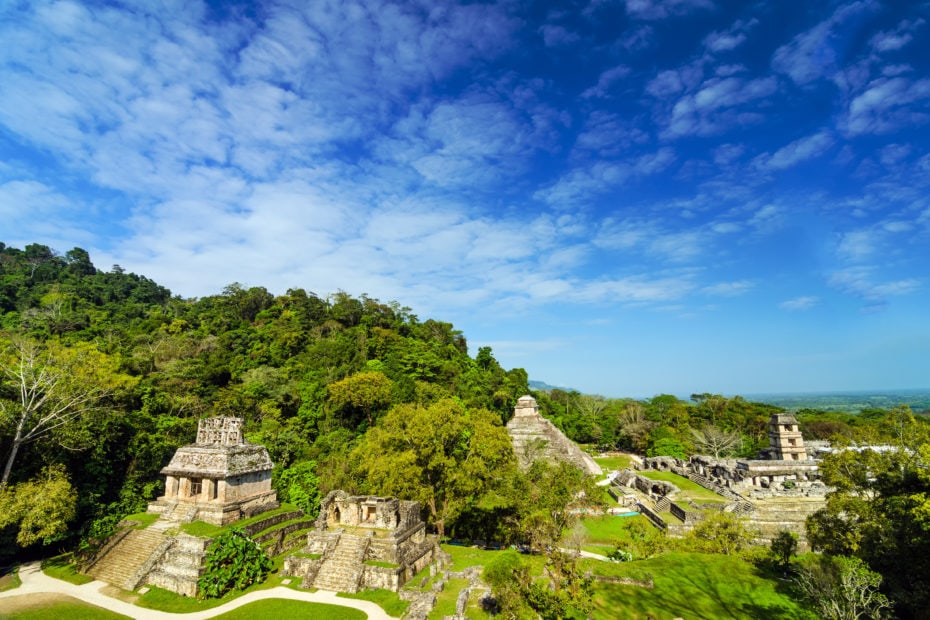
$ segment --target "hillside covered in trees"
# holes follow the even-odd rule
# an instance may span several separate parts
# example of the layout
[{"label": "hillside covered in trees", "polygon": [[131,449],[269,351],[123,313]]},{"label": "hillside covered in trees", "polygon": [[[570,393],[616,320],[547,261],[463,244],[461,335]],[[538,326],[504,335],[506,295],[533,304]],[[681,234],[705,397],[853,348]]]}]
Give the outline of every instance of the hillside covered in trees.
[{"label": "hillside covered in trees", "polygon": [[52,528],[20,541],[39,544],[83,534],[94,522],[141,510],[161,489],[160,471],[176,448],[193,440],[198,417],[227,414],[244,418],[247,438],[267,446],[279,473],[301,462],[315,461],[323,492],[338,486],[353,487],[349,453],[366,431],[395,404],[429,405],[451,397],[465,409],[493,411],[499,427],[517,398],[529,390],[524,370],[503,370],[486,347],[469,358],[466,338],[449,323],[419,319],[408,307],[338,292],[325,298],[296,287],[277,297],[262,288],[230,284],[218,295],[185,301],[148,278],[114,267],[108,271],[96,269],[86,251],[76,248],[61,255],[40,244],[20,249],[0,245],[0,366],[4,371],[0,383],[0,452],[6,472],[3,483],[70,481],[76,512],[62,515],[70,529]]},{"label": "hillside covered in trees", "polygon": [[[767,443],[767,421],[780,407],[707,393],[692,395],[689,402],[667,394],[643,400],[604,398],[561,389],[531,390],[524,369],[503,369],[486,346],[470,357],[465,336],[448,323],[417,317],[408,307],[338,292],[325,297],[297,288],[277,296],[260,287],[227,286],[221,293],[199,299],[181,299],[152,280],[114,266],[107,272],[96,268],[87,252],[76,247],[62,255],[40,244],[19,249],[0,246],[0,556],[26,555],[68,548],[105,536],[123,516],[140,511],[164,489],[160,472],[177,448],[193,441],[200,417],[222,415],[244,418],[246,438],[267,447],[275,464],[274,482],[279,498],[312,513],[324,493],[336,488],[419,500],[431,528],[442,535],[528,544],[539,551],[554,548],[569,522],[568,507],[584,488],[592,504],[600,501],[589,480],[574,468],[537,463],[527,471],[519,470],[504,426],[521,394],[533,393],[543,413],[575,441],[602,449],[681,457],[700,452],[721,457],[754,457]],[[911,548],[926,548],[926,411],[870,408],[856,414],[808,409],[797,412],[807,439],[901,446],[901,451],[876,458],[908,460],[908,467],[877,461],[856,474],[842,455],[825,464],[825,479],[840,489],[812,526],[811,536],[823,550],[862,557],[883,573],[901,605],[916,609],[926,602],[904,596],[915,588],[909,575],[892,569]],[[900,480],[872,473],[901,471]]]}]

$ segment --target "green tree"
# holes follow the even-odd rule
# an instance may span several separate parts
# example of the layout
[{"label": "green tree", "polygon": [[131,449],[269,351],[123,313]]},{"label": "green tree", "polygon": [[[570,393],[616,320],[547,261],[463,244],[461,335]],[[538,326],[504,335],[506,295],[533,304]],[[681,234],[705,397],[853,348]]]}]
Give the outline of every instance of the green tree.
[{"label": "green tree", "polygon": [[337,408],[350,407],[362,411],[365,415],[369,426],[373,425],[373,413],[387,406],[391,403],[392,381],[381,372],[373,371],[366,371],[357,373],[339,381],[333,383],[328,386],[329,399]]},{"label": "green tree", "polygon": [[[893,450],[844,450],[827,456],[822,463],[823,482],[836,489],[828,495],[826,506],[807,519],[808,539],[814,549],[836,556],[854,556],[864,561],[870,569],[878,572],[883,577],[883,588],[895,605],[897,614],[902,617],[922,618],[930,607],[930,530],[925,517],[930,489],[930,448],[924,434],[927,429],[917,426],[907,429],[911,421],[904,419],[903,445]],[[897,428],[902,428],[902,422],[898,421]]]},{"label": "green tree", "polygon": [[0,389],[6,387],[6,394],[0,393],[0,430],[12,433],[10,448],[0,481],[0,487],[8,483],[19,449],[25,444],[50,436],[56,436],[61,444],[75,438],[73,424],[83,416],[99,411],[105,400],[115,392],[133,386],[135,379],[119,372],[119,360],[102,353],[89,343],[79,342],[67,347],[56,341],[41,344],[31,339],[19,337],[8,337],[0,357]]},{"label": "green tree", "polygon": [[496,414],[483,409],[469,410],[452,399],[445,399],[427,407],[412,405],[399,405],[390,410],[378,426],[370,428],[351,456],[358,461],[357,471],[367,490],[374,493],[416,500],[427,508],[432,524],[443,537],[447,525],[467,506],[480,500],[507,471],[515,467],[515,459],[509,437]]},{"label": "green tree", "polygon": [[10,526],[16,526],[18,531],[16,541],[23,548],[39,542],[49,543],[63,536],[67,531],[68,523],[75,518],[77,497],[66,474],[63,465],[47,466],[37,478],[11,486],[0,486],[0,529]]},{"label": "green tree", "polygon": [[818,611],[821,618],[828,620],[857,620],[861,618],[883,619],[890,615],[891,604],[887,597],[878,590],[882,580],[881,574],[871,571],[859,558],[840,556],[821,556],[814,561],[806,563],[799,569],[795,582],[800,590],[811,602]]},{"label": "green tree", "polygon": [[783,570],[787,569],[790,563],[792,557],[796,554],[798,546],[798,536],[792,532],[786,530],[782,530],[772,539],[770,548],[772,553]]},{"label": "green tree", "polygon": [[729,555],[739,552],[751,544],[754,537],[753,533],[741,519],[729,513],[721,512],[712,512],[704,520],[700,521],[688,535],[688,538],[699,551]]},{"label": "green tree", "polygon": [[275,485],[279,500],[294,504],[310,517],[315,517],[319,511],[321,498],[320,489],[320,482],[315,473],[316,463],[312,461],[307,461],[295,465],[282,471],[276,478]]}]

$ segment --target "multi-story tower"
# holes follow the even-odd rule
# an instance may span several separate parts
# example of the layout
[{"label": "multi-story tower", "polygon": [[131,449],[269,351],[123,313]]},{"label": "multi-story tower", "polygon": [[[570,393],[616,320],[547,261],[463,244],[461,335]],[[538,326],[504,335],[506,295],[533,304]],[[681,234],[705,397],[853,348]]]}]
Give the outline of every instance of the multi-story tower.
[{"label": "multi-story tower", "polygon": [[769,450],[770,458],[777,460],[807,460],[807,456],[801,432],[800,432],[797,419],[793,415],[787,414],[772,414],[769,423],[769,439],[770,445]]}]

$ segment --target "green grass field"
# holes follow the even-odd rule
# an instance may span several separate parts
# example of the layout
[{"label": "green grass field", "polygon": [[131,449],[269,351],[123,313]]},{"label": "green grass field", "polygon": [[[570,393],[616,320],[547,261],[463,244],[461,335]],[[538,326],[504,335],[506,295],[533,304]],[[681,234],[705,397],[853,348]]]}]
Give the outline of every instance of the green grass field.
[{"label": "green grass field", "polygon": [[18,574],[18,567],[14,567],[7,573],[0,576],[0,592],[17,588],[22,584]]},{"label": "green grass field", "polygon": [[618,455],[616,456],[600,456],[594,457],[595,462],[602,467],[605,471],[622,470],[629,467],[632,461],[630,457],[626,455]]},{"label": "green grass field", "polygon": [[71,563],[72,555],[68,553],[44,560],[41,565],[42,571],[47,575],[77,585],[81,585],[92,582],[94,579],[90,576],[79,573],[75,564]]},{"label": "green grass field", "polygon": [[7,620],[124,620],[129,617],[62,595],[55,595],[54,600],[37,602],[36,603],[15,601],[16,608],[4,610],[0,604],[0,618]]},{"label": "green grass field", "polygon": [[374,590],[365,590],[354,594],[346,593],[338,593],[339,597],[369,601],[379,605],[387,613],[392,616],[399,617],[405,613],[410,604],[409,602],[401,600],[398,594],[392,591],[381,589]]},{"label": "green grass field", "polygon": [[689,553],[670,553],[647,560],[616,564],[583,559],[584,566],[600,576],[653,580],[654,588],[598,582],[595,587],[595,619],[611,620],[651,618],[662,620],[678,618],[717,620],[723,618],[730,620],[815,620],[816,616],[791,599],[777,579],[763,574],[753,565],[737,557]]},{"label": "green grass field", "polygon": [[364,620],[368,617],[364,612],[349,608],[318,603],[297,601],[282,599],[268,599],[247,604],[232,611],[216,616],[217,620],[281,620],[289,618],[312,618],[316,620]]},{"label": "green grass field", "polygon": [[[597,620],[640,619],[668,620],[678,618],[715,620],[723,618],[730,620],[815,620],[815,616],[791,598],[780,581],[772,575],[766,575],[752,564],[738,557],[694,553],[672,552],[651,559],[622,563],[613,563],[583,559],[582,566],[597,576],[627,578],[653,581],[654,588],[599,582],[595,583],[595,608],[593,617]],[[627,539],[626,526],[641,517],[601,517],[582,520],[592,544]],[[477,564],[485,565],[501,552],[464,547],[443,546],[445,550],[453,554],[455,571]],[[541,574],[544,559],[538,556],[523,556],[534,563],[534,573]],[[461,588],[447,587],[448,597],[452,605]],[[483,612],[473,609],[468,617],[485,618]],[[436,607],[440,613],[453,613],[447,609]]]},{"label": "green grass field", "polygon": [[628,527],[635,522],[643,522],[651,527],[650,523],[643,516],[628,517],[606,516],[583,518],[581,522],[585,529],[587,536],[587,543],[594,545],[613,545],[615,541],[629,541]]},{"label": "green grass field", "polygon": [[153,513],[142,512],[129,515],[123,518],[123,521],[135,521],[140,524],[133,527],[136,529],[144,529],[151,525],[156,521],[157,521],[160,515]]},{"label": "green grass field", "polygon": [[444,590],[438,594],[436,605],[427,618],[431,620],[440,620],[446,616],[453,616],[456,611],[456,604],[458,596],[462,589],[468,586],[468,580],[452,578],[447,581]]},{"label": "green grass field", "polygon": [[681,491],[680,495],[699,503],[727,503],[727,499],[703,487],[689,479],[672,472],[668,472],[651,470],[645,470],[638,473],[650,479],[670,482],[678,487]]}]

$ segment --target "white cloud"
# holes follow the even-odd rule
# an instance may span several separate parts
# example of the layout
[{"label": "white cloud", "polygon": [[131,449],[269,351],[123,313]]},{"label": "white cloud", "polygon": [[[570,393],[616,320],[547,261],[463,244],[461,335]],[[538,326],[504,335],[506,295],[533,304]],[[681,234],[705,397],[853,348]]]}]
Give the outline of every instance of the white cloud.
[{"label": "white cloud", "polygon": [[705,294],[713,296],[730,297],[740,296],[747,293],[755,287],[755,283],[748,280],[740,280],[729,282],[723,282],[704,287],[702,290]]},{"label": "white cloud", "polygon": [[[854,97],[850,102],[844,118],[841,121],[841,127],[851,136],[888,133],[909,125],[921,124],[930,121],[930,112],[926,109],[930,94],[930,79],[913,80],[908,78],[897,77],[893,78],[880,78],[870,83],[863,92]],[[924,108],[909,105],[915,103]]]},{"label": "white cloud", "polygon": [[714,5],[710,0],[625,0],[627,13],[636,18],[646,20],[658,20],[687,14],[699,9],[712,9]]},{"label": "white cloud", "polygon": [[917,279],[911,278],[879,282],[875,282],[874,276],[875,268],[868,266],[856,266],[837,271],[830,275],[829,282],[832,286],[844,292],[861,298],[871,302],[883,302],[886,297],[904,295],[912,293],[920,288],[921,284]]},{"label": "white cloud", "polygon": [[727,52],[735,49],[742,45],[747,39],[749,31],[758,24],[758,19],[753,19],[748,21],[738,20],[731,27],[724,31],[716,31],[711,33],[705,37],[703,42],[708,51],[715,53]]},{"label": "white cloud", "polygon": [[879,32],[872,36],[869,42],[872,47],[876,52],[881,53],[896,51],[901,49],[910,43],[913,39],[913,33],[924,24],[924,19],[917,19],[912,21],[907,20],[901,21],[894,30]]},{"label": "white cloud", "polygon": [[614,84],[630,74],[630,68],[624,65],[618,65],[602,72],[596,85],[589,88],[582,92],[581,97],[586,98],[598,97],[601,98],[610,96],[610,91]]},{"label": "white cloud", "polygon": [[739,110],[741,105],[764,98],[775,92],[777,86],[774,78],[763,78],[748,80],[735,77],[721,78],[714,77],[704,82],[696,92],[681,97],[671,109],[666,128],[662,133],[663,137],[674,138],[692,135],[707,136],[723,132],[734,126],[759,122],[762,118],[759,114]]},{"label": "white cloud", "polygon": [[802,296],[788,300],[787,300],[779,304],[779,308],[790,311],[800,311],[807,310],[818,305],[821,301],[819,297],[813,296]]},{"label": "white cloud", "polygon": [[837,251],[840,256],[847,260],[860,261],[867,259],[875,252],[878,241],[875,237],[875,233],[870,230],[859,230],[844,233],[840,235]]},{"label": "white cloud", "polygon": [[835,143],[832,137],[827,131],[822,131],[815,134],[797,140],[781,148],[770,156],[762,156],[756,161],[759,167],[770,170],[783,170],[794,166],[804,161],[823,155]]},{"label": "white cloud", "polygon": [[804,85],[823,77],[831,75],[837,68],[839,53],[837,49],[845,38],[834,33],[846,25],[846,21],[861,12],[873,9],[874,3],[866,0],[855,2],[841,6],[828,18],[807,31],[795,36],[792,41],[776,50],[772,60],[772,67],[778,72],[788,75],[796,84]]}]

